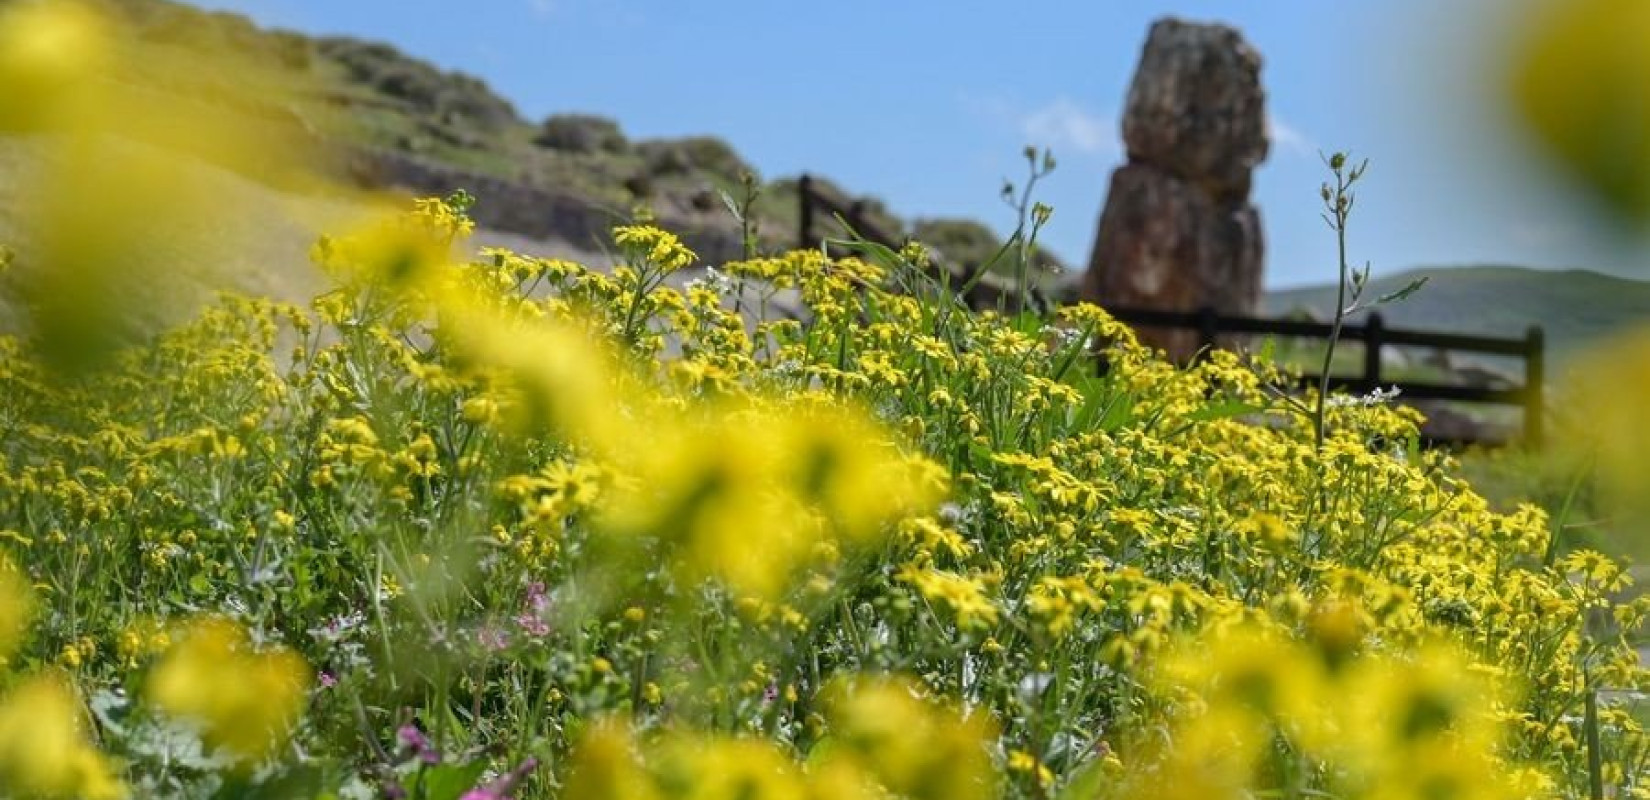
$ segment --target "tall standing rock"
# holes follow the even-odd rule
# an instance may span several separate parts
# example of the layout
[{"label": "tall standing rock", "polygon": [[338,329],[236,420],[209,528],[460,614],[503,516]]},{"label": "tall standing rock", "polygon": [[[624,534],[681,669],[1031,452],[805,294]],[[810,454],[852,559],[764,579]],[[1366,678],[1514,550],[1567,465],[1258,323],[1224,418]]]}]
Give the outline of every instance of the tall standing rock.
[{"label": "tall standing rock", "polygon": [[[1267,157],[1268,145],[1259,54],[1234,29],[1220,25],[1190,23],[1170,18],[1153,24],[1129,92],[1122,127],[1129,162],[1114,171],[1083,287],[1084,298],[1106,305],[1188,311],[1207,306],[1226,313],[1253,313],[1259,300],[1263,262],[1263,242],[1258,210],[1249,202],[1253,170]],[[1200,346],[1197,332],[1146,328],[1140,338],[1182,361]]]}]

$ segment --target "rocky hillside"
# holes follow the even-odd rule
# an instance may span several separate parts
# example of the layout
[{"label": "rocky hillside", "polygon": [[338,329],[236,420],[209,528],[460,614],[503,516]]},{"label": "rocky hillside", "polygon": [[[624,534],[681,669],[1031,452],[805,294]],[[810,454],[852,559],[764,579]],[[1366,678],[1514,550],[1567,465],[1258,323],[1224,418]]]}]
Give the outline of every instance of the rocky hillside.
[{"label": "rocky hillside", "polygon": [[[554,249],[601,250],[612,225],[646,212],[683,235],[708,263],[738,257],[743,249],[739,225],[725,205],[721,193],[740,194],[744,175],[751,174],[759,193],[753,212],[763,246],[791,246],[797,234],[797,182],[791,177],[765,180],[727,143],[711,136],[633,140],[612,120],[573,112],[531,121],[477,77],[438,68],[384,43],[263,29],[237,14],[204,11],[168,0],[109,0],[105,5],[136,38],[163,57],[189,59],[204,54],[231,54],[242,67],[226,75],[200,75],[181,86],[173,71],[118,76],[122,81],[150,82],[156,90],[183,94],[294,130],[316,145],[316,168],[330,178],[358,188],[390,188],[427,196],[464,188],[482,200],[475,210],[479,223],[497,233]],[[981,224],[937,218],[910,224],[872,197],[858,197],[816,176],[815,185],[859,207],[883,229],[901,235],[916,233],[942,243],[948,259],[972,267],[997,249],[997,237]],[[1041,253],[1038,262],[1054,270],[1061,268],[1051,254]],[[834,233],[830,220],[818,221],[817,234]]]}]

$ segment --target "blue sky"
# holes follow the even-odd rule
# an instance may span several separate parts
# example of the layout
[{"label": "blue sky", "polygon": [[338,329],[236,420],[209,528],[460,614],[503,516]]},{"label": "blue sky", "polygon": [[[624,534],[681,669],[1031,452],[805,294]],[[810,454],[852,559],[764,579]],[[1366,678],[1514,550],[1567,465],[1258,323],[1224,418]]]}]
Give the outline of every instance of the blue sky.
[{"label": "blue sky", "polygon": [[1276,134],[1271,157],[1258,174],[1256,193],[1268,234],[1267,284],[1276,287],[1331,280],[1334,273],[1334,241],[1318,216],[1319,150],[1348,149],[1372,162],[1353,222],[1351,253],[1381,274],[1418,266],[1501,263],[1546,267],[1585,267],[1650,278],[1650,247],[1597,223],[1587,202],[1533,158],[1495,104],[1495,65],[1525,0],[1345,0],[1307,3],[1282,0],[1053,0],[1037,3],[918,0],[842,0],[808,3],[756,0],[197,0],[197,4],[245,12],[266,25],[387,40],[411,54],[482,77],[531,119],[565,110],[615,117],[632,138],[712,133],[729,141],[768,178],[814,170],[854,190],[879,195],[904,216],[967,216],[1008,230],[1013,216],[997,197],[1003,177],[1019,178],[1024,144],[1051,146],[1060,164],[1038,195],[1057,209],[1044,241],[1079,269],[1085,265],[1110,171],[1123,160],[1116,121],[1150,21],[1166,14],[1236,24],[1259,49]]}]

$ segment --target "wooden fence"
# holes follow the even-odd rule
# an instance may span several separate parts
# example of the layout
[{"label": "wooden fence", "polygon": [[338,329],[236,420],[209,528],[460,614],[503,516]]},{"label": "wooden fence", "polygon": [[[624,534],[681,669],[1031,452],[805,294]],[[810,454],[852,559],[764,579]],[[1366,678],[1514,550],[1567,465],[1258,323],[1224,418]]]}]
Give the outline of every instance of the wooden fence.
[{"label": "wooden fence", "polygon": [[[1362,324],[1343,323],[1339,339],[1363,343],[1362,375],[1353,377],[1331,375],[1330,386],[1363,395],[1395,386],[1404,399],[1521,406],[1522,410],[1522,442],[1539,448],[1544,436],[1545,396],[1545,339],[1542,327],[1532,325],[1520,339],[1389,328],[1379,313],[1371,313]],[[1451,353],[1466,353],[1519,358],[1523,363],[1522,385],[1492,387],[1405,380],[1390,380],[1383,378],[1383,349],[1390,347],[1416,347]],[[1221,336],[1231,334],[1293,337],[1327,341],[1333,333],[1332,323],[1304,320],[1259,318],[1221,314],[1207,308],[1192,312],[1107,307],[1107,311],[1122,322],[1145,327],[1166,327],[1195,330],[1205,348],[1214,346]],[[1305,376],[1315,385],[1317,376]]]},{"label": "wooden fence", "polygon": [[[1363,343],[1363,373],[1356,377],[1331,376],[1330,387],[1364,395],[1395,386],[1404,399],[1518,406],[1522,407],[1522,440],[1527,446],[1540,447],[1544,436],[1545,343],[1543,329],[1533,325],[1522,339],[1388,328],[1379,313],[1371,313],[1362,324],[1343,324],[1340,339]],[[1382,352],[1387,347],[1410,347],[1518,358],[1523,362],[1523,384],[1501,388],[1404,380],[1384,380]],[[1333,324],[1309,320],[1273,319],[1223,314],[1207,308],[1189,312],[1106,306],[1106,310],[1120,321],[1137,326],[1196,330],[1205,350],[1228,335],[1261,335],[1328,340],[1333,333]],[[799,180],[799,246],[806,249],[820,245],[814,217],[821,212],[841,219],[863,238],[896,248],[903,238],[880,228],[857,202],[845,204],[819,190],[806,173]],[[996,274],[978,275],[966,267],[947,263],[940,253],[931,266],[934,277],[948,280],[948,285],[969,287],[962,300],[972,308],[1017,308],[1023,300],[1045,307],[1050,300],[1036,289],[1022,299],[1012,281]],[[1473,441],[1434,439],[1439,444],[1467,444]],[[1317,376],[1305,376],[1303,380],[1316,385]]]}]

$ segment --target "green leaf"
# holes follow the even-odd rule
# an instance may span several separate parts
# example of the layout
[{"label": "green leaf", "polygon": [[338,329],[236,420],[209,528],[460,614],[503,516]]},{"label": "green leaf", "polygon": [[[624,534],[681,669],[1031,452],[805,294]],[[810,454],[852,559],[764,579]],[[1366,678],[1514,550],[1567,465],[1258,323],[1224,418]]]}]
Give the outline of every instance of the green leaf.
[{"label": "green leaf", "polygon": [[[858,238],[858,234],[849,228],[851,234],[857,238],[851,239],[826,239],[827,243],[845,248],[852,252],[856,251],[870,258],[881,266],[891,269],[897,269],[903,262],[897,252],[886,246],[870,240]],[[848,227],[846,221],[843,222],[844,227]]]},{"label": "green leaf", "polygon": [[1077,358],[1088,350],[1088,343],[1097,324],[1093,321],[1084,327],[1080,335],[1076,338],[1051,376],[1052,380],[1059,381],[1063,379],[1065,375]]},{"label": "green leaf", "polygon": [[836,751],[842,749],[834,737],[827,735],[818,740],[809,751],[804,761],[804,766],[813,767],[821,765],[834,755]]},{"label": "green leaf", "polygon": [[1102,768],[1102,762],[1095,758],[1076,770],[1069,781],[1055,795],[1056,800],[1086,800],[1100,796],[1105,774]]},{"label": "green leaf", "polygon": [[88,701],[88,705],[93,715],[104,729],[118,737],[126,737],[127,731],[124,722],[129,712],[129,704],[126,697],[109,690],[101,690],[92,694]]},{"label": "green leaf", "polygon": [[1429,276],[1423,276],[1412,281],[1404,287],[1394,292],[1382,296],[1375,301],[1374,306],[1404,300],[1422,288],[1429,281]]},{"label": "green leaf", "polygon": [[1257,355],[1257,360],[1265,364],[1276,364],[1277,338],[1269,336],[1262,341],[1262,345]]},{"label": "green leaf", "polygon": [[1204,407],[1188,416],[1186,422],[1164,435],[1165,440],[1175,438],[1199,423],[1225,419],[1268,410],[1268,406],[1259,406],[1238,401],[1229,401]]},{"label": "green leaf", "polygon": [[467,764],[443,764],[426,769],[422,775],[423,797],[429,800],[457,800],[466,792],[476,787],[487,765],[486,761],[480,759]]},{"label": "green leaf", "polygon": [[286,766],[268,777],[230,775],[212,796],[218,800],[291,800],[295,798],[312,798],[320,796],[327,790],[326,782],[327,774],[323,767],[305,766]]},{"label": "green leaf", "polygon": [[995,253],[977,268],[973,275],[957,290],[957,294],[966,294],[970,291],[995,268],[996,264],[1017,245],[1023,232],[1017,231],[1006,240],[1005,240]]},{"label": "green leaf", "polygon": [[717,194],[736,221],[744,223],[744,217],[737,202],[727,191],[718,189]]},{"label": "green leaf", "polygon": [[[1134,397],[1110,397],[1105,399],[1108,403],[1102,408],[1103,414],[1094,426],[1111,434],[1135,421],[1137,417],[1134,411]],[[1099,402],[1102,398],[1100,394],[1095,394],[1094,402]]]}]

